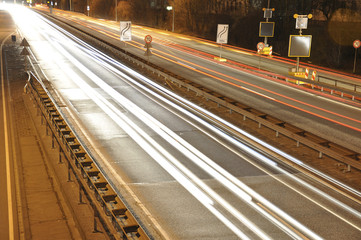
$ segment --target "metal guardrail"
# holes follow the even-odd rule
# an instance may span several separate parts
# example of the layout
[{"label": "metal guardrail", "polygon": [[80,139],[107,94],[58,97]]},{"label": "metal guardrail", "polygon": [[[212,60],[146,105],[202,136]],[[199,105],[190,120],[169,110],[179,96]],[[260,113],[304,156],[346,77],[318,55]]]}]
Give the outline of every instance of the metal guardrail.
[{"label": "metal guardrail", "polygon": [[52,140],[52,148],[55,148],[55,141],[59,148],[59,162],[62,162],[62,156],[65,157],[68,167],[68,180],[71,180],[71,172],[74,175],[79,186],[79,201],[81,204],[83,193],[84,193],[94,210],[94,228],[96,231],[96,217],[101,221],[109,236],[113,239],[131,239],[148,240],[149,238],[138,222],[119,197],[110,185],[96,164],[79,141],[62,116],[48,94],[43,84],[36,78],[34,74],[30,73],[29,79],[25,89],[32,94],[34,100],[37,104],[42,117],[42,123],[46,122],[46,130],[48,135],[51,130]]}]

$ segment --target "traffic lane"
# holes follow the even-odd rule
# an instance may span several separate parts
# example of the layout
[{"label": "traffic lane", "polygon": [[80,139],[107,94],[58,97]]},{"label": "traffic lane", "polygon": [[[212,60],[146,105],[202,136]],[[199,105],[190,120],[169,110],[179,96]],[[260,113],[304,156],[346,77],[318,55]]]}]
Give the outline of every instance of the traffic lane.
[{"label": "traffic lane", "polygon": [[[129,92],[129,89],[127,92],[131,94],[130,95],[136,96],[135,95],[135,94]],[[144,103],[144,101],[140,101],[142,102],[143,105]],[[147,107],[146,107],[147,109],[149,108]],[[164,145],[163,143],[162,145]],[[137,98],[138,100],[138,97]],[[198,140],[198,142],[199,142],[199,141]],[[193,169],[193,168],[192,167],[192,169]]]},{"label": "traffic lane", "polygon": [[161,143],[161,145],[162,145],[162,144]]},{"label": "traffic lane", "polygon": [[[187,63],[181,63],[179,64],[187,65]],[[140,42],[145,41],[142,39],[140,39]],[[179,60],[178,62],[180,62]],[[139,40],[139,39],[138,38],[138,40]],[[174,52],[174,51],[173,50],[173,52]],[[189,64],[189,63],[188,62],[188,64]]]},{"label": "traffic lane", "polygon": [[[250,106],[302,128],[306,128],[305,130],[316,133],[331,139],[335,139],[340,144],[347,143],[351,132],[351,138],[356,140],[356,142],[350,142],[353,149],[357,148],[359,142],[358,133],[354,131],[323,119],[316,118],[317,127],[313,124],[307,124],[310,122],[307,118],[310,114],[304,111],[309,111],[315,114],[330,118],[335,121],[344,122],[354,127],[359,128],[359,123],[339,116],[333,116],[329,113],[321,111],[312,107],[312,105],[323,104],[319,106],[329,111],[341,111],[340,115],[343,114],[356,120],[359,113],[358,108],[350,108],[346,105],[341,104],[334,101],[330,101],[321,97],[299,90],[286,86],[283,84],[278,85],[267,79],[262,80],[262,78],[252,76],[248,74],[242,78],[253,84],[265,84],[263,88],[268,90],[268,88],[281,92],[281,94],[287,97],[285,103],[295,105],[300,109],[293,109],[289,106],[285,106],[276,102],[275,104],[263,104],[263,102],[269,102],[269,99],[263,97],[255,94],[261,90],[255,88],[255,90],[249,87],[252,92],[245,92],[244,89],[238,89],[218,81],[213,80],[207,76],[198,72],[185,64],[174,65],[163,59],[157,57],[157,63],[163,67],[179,74],[195,82],[206,86],[215,91],[247,104],[249,103]],[[305,97],[308,107],[298,102],[290,101],[293,95],[297,97],[301,100]],[[232,78],[239,78],[240,72],[234,72]],[[339,131],[332,131],[333,126],[341,130]],[[269,92],[263,90],[264,95],[269,94]],[[318,127],[325,126],[323,130]],[[277,89],[279,85],[282,90]],[[273,97],[281,98],[278,95]],[[299,115],[304,117],[298,118]],[[228,72],[232,72],[231,68]],[[155,55],[150,58],[155,58]],[[260,104],[255,104],[257,102]],[[306,119],[306,124],[304,124]]]},{"label": "traffic lane", "polygon": [[[149,180],[145,178],[146,179],[139,180],[139,176],[137,181],[132,184],[139,185],[143,186],[153,187],[161,185],[168,185],[173,181],[167,178],[165,179],[161,179],[159,178],[165,174],[159,174],[160,171],[155,170],[158,166],[150,161],[147,161],[147,158],[140,158],[134,157],[135,152],[131,146],[130,148],[129,142],[134,142],[128,138],[124,140],[125,136],[117,137],[122,139],[118,142],[112,135],[106,134],[106,139],[111,138],[117,145],[112,144],[111,148],[113,151],[115,156],[113,158],[117,160],[114,164],[118,164],[118,166],[114,169],[118,169],[122,171],[126,171],[128,174],[135,171],[139,174],[141,178],[148,173],[156,174],[156,179]],[[226,190],[218,184],[211,180],[209,180],[213,182],[213,185],[216,185],[216,189],[220,188],[219,192],[223,194],[222,196],[228,199],[229,193],[225,194]],[[188,222],[193,222],[193,215],[188,215],[191,214],[187,211],[182,214],[186,214],[188,217]],[[255,218],[253,213],[249,215],[252,216],[252,220],[261,223],[263,222],[262,226],[266,225],[263,220],[256,221],[256,216]],[[168,209],[169,204],[162,203],[162,208],[160,212],[164,212],[165,209]],[[106,126],[110,126],[106,121],[102,117],[102,123]],[[155,196],[146,196],[157,201],[160,201]],[[110,129],[105,132],[118,132],[114,129]],[[238,208],[240,205],[239,200],[234,206]],[[188,201],[186,195],[181,195],[185,200],[183,201]],[[169,209],[179,208],[179,206],[174,205]],[[197,209],[192,208],[192,213],[198,212]],[[188,167],[194,172],[196,171],[194,167]],[[100,140],[103,144],[105,143],[104,139],[100,138]],[[127,153],[133,154],[129,156],[125,156],[126,152]],[[264,228],[268,229],[272,228],[272,225]],[[136,156],[140,152],[139,149],[136,152]],[[150,199],[145,199],[146,202],[149,203]],[[178,216],[181,218],[186,217],[183,215]],[[90,123],[84,123],[89,127]],[[181,156],[176,158],[181,160]],[[165,200],[170,198],[173,196],[169,196]],[[120,152],[116,151],[121,148]],[[154,213],[156,217],[158,213]],[[95,129],[98,127],[94,126],[94,128]],[[240,210],[244,210],[241,207]],[[124,166],[124,164],[129,166]],[[153,205],[152,209],[155,207]],[[166,215],[166,220],[168,217]],[[173,191],[170,191],[171,194]],[[93,129],[92,127],[89,129]]]},{"label": "traffic lane", "polygon": [[63,81],[64,83],[64,80]]},{"label": "traffic lane", "polygon": [[[132,168],[128,169],[123,166],[119,166],[117,167],[123,170],[121,171],[126,171],[127,173],[131,172],[135,170],[142,170],[142,175],[144,175],[144,171],[149,171],[150,168],[152,170],[151,174],[156,174],[156,177],[159,178],[159,171],[154,171],[154,165],[153,167],[149,167],[150,162],[146,158],[138,159],[139,158],[134,159],[134,158],[127,156],[126,156],[119,160],[122,161],[126,161],[126,165],[127,164],[131,163],[132,167]],[[121,147],[114,147],[114,146],[110,149],[116,150],[120,150],[120,152],[115,152],[115,156],[117,160],[123,153],[124,155],[124,149],[130,150],[130,153],[134,154],[136,153],[143,152],[138,149],[136,152],[131,148],[122,141],[119,142],[124,144]],[[100,124],[104,124],[106,126],[110,126],[110,124],[102,118],[102,120]],[[106,136],[111,138],[113,142],[117,140],[111,135],[107,134]],[[140,166],[134,166],[134,162],[137,162],[137,160],[140,160]],[[89,123],[85,123],[86,127],[91,129],[93,129],[92,128]],[[149,182],[143,182],[144,180],[140,181],[142,182],[137,182],[137,184],[146,184]],[[170,181],[168,178],[159,182],[164,182],[166,183]],[[118,132],[114,129],[113,128],[111,132]],[[163,146],[167,145],[164,141],[164,145],[162,142],[161,145]],[[184,195],[183,198],[187,199],[188,197]],[[94,110],[92,106],[89,110]],[[144,160],[147,164],[142,164]],[[175,158],[180,159],[181,159],[181,156]],[[152,163],[159,167],[156,163]],[[149,203],[149,199],[145,201]],[[100,141],[104,144],[103,140]],[[125,138],[123,137],[122,136],[122,140]],[[195,171],[192,167],[193,172]],[[86,104],[87,106],[90,104]],[[176,207],[178,206],[174,206],[172,207]]]},{"label": "traffic lane", "polygon": [[[282,81],[277,82],[275,79],[268,78],[248,71],[242,71],[215,63],[207,60],[199,59],[196,65],[191,65],[197,60],[190,58],[185,58],[188,55],[184,55],[184,64],[192,66],[197,70],[202,71],[200,73],[220,81],[227,81],[224,83],[234,84],[247,87],[256,92],[261,92],[263,95],[282,100],[284,99],[289,102],[293,101],[296,106],[313,107],[317,107],[317,103],[321,101],[322,108],[330,112],[335,109],[339,112],[340,115],[347,115],[348,117],[356,119],[359,114],[359,108],[351,107],[344,103],[329,99],[325,97],[321,97],[317,91],[310,93],[298,88],[293,85],[287,84]],[[328,104],[323,104],[326,100]],[[314,101],[316,97],[318,101]],[[212,70],[217,67],[217,70]]]},{"label": "traffic lane", "polygon": [[[226,59],[235,61],[241,64],[245,63],[250,66],[277,73],[284,75],[285,77],[289,76],[289,70],[292,68],[296,68],[296,58],[286,58],[278,57],[270,58],[269,56],[256,54],[256,46],[254,50],[243,49],[235,46],[222,45],[222,49],[218,43],[209,40],[199,39],[194,37],[175,34],[167,34],[166,32],[159,30],[154,30],[150,32],[154,37],[154,41],[161,40],[166,46],[168,41],[170,45],[175,44],[175,47],[185,48],[188,51],[193,51],[196,53],[207,56],[211,58],[221,56]],[[305,65],[302,61],[299,66],[302,68],[310,68],[311,72],[316,69],[318,76],[351,83],[361,84],[361,79],[356,76],[349,75],[337,70],[331,69],[310,64]],[[135,32],[139,35],[149,33],[150,28],[144,27],[137,27]],[[208,54],[214,55],[212,57]],[[104,25],[102,26],[106,27],[108,26]],[[115,29],[114,33],[116,33]]]},{"label": "traffic lane", "polygon": [[[137,178],[133,178],[131,185],[141,192],[141,196],[148,196],[143,200],[150,204],[153,209],[158,209],[153,214],[159,217],[168,223],[170,221],[176,225],[171,227],[178,230],[179,226],[185,227],[190,225],[192,229],[198,230],[202,229],[203,224],[209,224],[208,214],[201,213],[204,220],[200,222],[193,218],[202,210],[191,206],[199,205],[195,203],[183,205],[190,202],[189,198],[180,190],[182,198],[181,204],[176,200],[180,193],[174,190],[180,188],[180,186],[174,186],[175,182],[158,166],[146,159],[146,156],[142,156],[141,151],[137,146],[131,147],[132,140],[127,139],[123,136],[116,141],[116,136],[106,134],[106,137],[98,136],[99,140],[106,146],[110,147],[109,151],[115,161],[113,163],[116,170],[121,172],[125,171],[128,175],[135,174]],[[278,187],[277,182],[269,180],[269,178],[258,176],[248,177],[249,180],[247,185],[249,185],[268,199],[272,196],[276,204],[286,210],[291,215],[299,218],[306,223],[310,223],[310,227],[321,228],[324,232],[322,235],[329,232],[325,219],[330,219],[331,217],[324,213],[319,211],[315,207],[309,206],[307,201],[302,200],[292,192]],[[237,201],[231,198],[230,202],[248,216],[250,215],[252,220],[263,227],[262,229],[271,229],[266,225],[264,220],[257,220],[254,213],[246,214],[244,210],[249,208],[242,205]],[[208,178],[204,181],[211,182],[214,188],[224,196],[229,196],[229,193],[225,195],[226,190],[213,180]],[[318,212],[316,220],[308,220],[314,212]],[[346,225],[335,220],[331,222],[341,226]],[[186,223],[181,223],[181,218],[187,218]],[[347,231],[354,236],[355,232],[351,229]],[[171,215],[159,216],[159,213],[167,213]],[[112,127],[107,132],[116,132]],[[319,226],[315,223],[322,223],[325,228]],[[177,218],[172,217],[169,219],[169,216],[173,216],[177,213]],[[175,209],[179,209],[183,214],[178,213]],[[150,195],[149,191],[150,191],[157,196]],[[171,204],[164,202],[169,200],[172,202]],[[347,224],[343,229],[348,229]],[[113,140],[109,142],[109,137]],[[94,126],[95,130],[99,127]],[[107,127],[111,124],[105,124]],[[277,236],[271,235],[276,238]]]},{"label": "traffic lane", "polygon": [[[247,63],[247,65],[282,74],[287,77],[290,68],[295,68],[296,64],[294,60],[279,57],[275,58],[270,58],[266,56],[255,54],[255,52],[237,47],[224,45],[221,51],[219,45],[214,42],[202,39],[171,33],[164,31],[133,25],[134,41],[137,37],[142,44],[144,41],[144,36],[150,34],[153,36],[154,42],[161,42],[166,45],[170,44],[181,48],[185,47],[192,52],[212,58],[221,55],[225,58],[242,63]],[[119,29],[118,25],[111,21],[99,21],[83,17],[74,16],[70,13],[62,12],[60,16],[70,19],[74,22],[83,26],[85,25],[95,30],[100,31],[107,35],[111,32],[115,35],[119,34]],[[318,71],[318,75],[322,74],[322,76],[340,80],[359,83],[360,79],[350,76],[346,76],[341,72],[335,71],[332,73],[326,69],[311,65],[303,66],[301,62],[301,67],[315,69]]]},{"label": "traffic lane", "polygon": [[[123,82],[115,76],[99,66],[94,62],[90,62],[88,58],[80,55],[77,59],[84,63],[88,69],[97,74],[105,82],[128,100],[134,103],[139,107],[150,114],[156,119],[166,126],[171,130],[179,135],[183,136],[185,135],[202,134],[199,130],[193,126],[179,118],[180,112],[178,115],[170,114],[168,110],[159,105],[159,103],[151,101],[145,95],[141,94],[136,90]],[[98,112],[100,111],[94,103],[88,102],[85,103],[86,100],[80,98],[81,93],[73,88],[67,89],[70,86],[63,81],[61,82],[54,82],[55,86],[70,97],[73,93],[76,95],[74,100],[69,100],[79,114],[83,113],[84,109],[89,109]],[[205,146],[214,146],[210,149],[216,149],[212,154],[217,153],[218,156],[224,158],[231,163],[227,163],[233,166],[232,162],[238,162],[237,157],[228,156],[226,152],[217,150],[217,149],[216,144],[211,142],[205,138],[203,139],[198,139],[194,136],[193,139],[192,145],[197,145],[197,143],[201,143]],[[142,128],[148,129],[145,132],[155,138],[157,136],[149,129],[145,128],[145,124],[137,117],[134,116],[129,109],[126,109],[120,105],[116,104],[119,109],[122,112],[134,122]],[[259,172],[251,172],[247,166],[242,166],[241,169],[235,170],[239,174],[248,174],[254,175],[262,174]],[[99,89],[96,90],[102,95],[106,97],[106,93]],[[163,141],[160,145],[171,147],[171,145]],[[87,77],[79,71],[76,72],[85,79]],[[248,168],[248,172],[239,171],[244,168]],[[90,81],[86,82],[94,87],[97,87]],[[124,136],[125,132],[121,132],[117,135]],[[188,117],[183,118],[189,121]],[[87,126],[91,126],[90,122]],[[226,161],[222,160],[223,164]],[[177,159],[181,157],[178,155]],[[75,55],[74,51],[71,52]],[[115,103],[112,99],[111,102]],[[105,130],[101,130],[102,133]]]},{"label": "traffic lane", "polygon": [[[231,91],[236,94],[229,95],[229,91],[232,87],[227,86],[228,83],[223,83],[219,81],[227,80],[232,84],[240,86],[238,80],[242,80],[242,86],[246,85],[246,90],[251,91],[250,95],[258,94],[260,97],[265,99],[274,98],[276,102],[279,101],[283,102],[287,105],[293,105],[297,108],[296,111],[300,110],[307,113],[307,111],[329,118],[335,122],[339,122],[350,125],[351,127],[360,128],[360,121],[358,120],[359,110],[358,108],[352,107],[336,101],[321,97],[316,94],[311,94],[293,87],[288,86],[283,83],[280,84],[265,78],[261,78],[257,76],[253,76],[247,73],[241,78],[239,72],[235,71],[232,72],[233,69],[228,69],[229,71],[223,74],[218,81],[211,81],[212,79],[207,80],[208,75],[205,78],[204,74],[194,73],[199,75],[203,75],[203,77],[195,77],[191,78],[193,81],[206,86],[216,91],[224,94],[242,102],[245,102],[244,98],[240,99],[237,91]],[[214,72],[210,72],[214,77],[219,78]],[[255,109],[263,109],[264,107],[260,106]],[[270,113],[272,116],[272,111],[266,111],[266,113]],[[282,118],[286,121],[290,121],[286,118]],[[186,71],[187,70],[183,70],[183,76]],[[332,112],[336,112],[336,117]],[[329,125],[334,125],[333,123],[329,123]],[[173,66],[173,69],[178,66]],[[225,87],[221,86],[222,83]],[[320,121],[326,122],[321,119]],[[255,86],[256,84],[261,86]],[[200,64],[201,61],[197,62]]]},{"label": "traffic lane", "polygon": [[[218,80],[228,81],[235,84],[246,84],[246,86],[257,92],[265,92],[264,95],[272,97],[273,96],[279,100],[286,98],[286,102],[290,102],[297,107],[307,110],[307,108],[317,108],[317,106],[312,106],[319,101],[323,102],[328,100],[331,103],[323,104],[323,109],[329,113],[335,109],[339,112],[339,116],[347,125],[349,120],[354,124],[354,119],[356,119],[359,113],[359,112],[352,111],[358,108],[349,108],[345,110],[338,110],[347,105],[333,100],[329,100],[325,97],[320,97],[318,92],[315,91],[311,94],[304,91],[294,86],[290,86],[283,82],[277,82],[273,79],[268,79],[252,75],[252,73],[242,71],[241,76],[239,70],[218,64],[211,61],[198,58],[198,63],[197,59],[191,58],[194,57],[177,51],[173,51],[170,53],[180,57],[174,58],[170,55],[166,55],[166,57],[172,60],[176,63],[182,66],[187,67],[196,72],[210,77],[214,76]],[[213,65],[218,68],[218,71],[214,71],[208,67]],[[258,84],[260,79],[264,87],[261,86],[257,87],[254,83]],[[270,89],[267,84],[274,85]],[[315,101],[315,97],[320,98]],[[217,87],[213,87],[213,89],[217,89]],[[153,52],[157,51],[155,48]],[[201,85],[203,83],[198,81]],[[341,106],[335,106],[335,104]],[[336,118],[335,121],[339,121]]]}]

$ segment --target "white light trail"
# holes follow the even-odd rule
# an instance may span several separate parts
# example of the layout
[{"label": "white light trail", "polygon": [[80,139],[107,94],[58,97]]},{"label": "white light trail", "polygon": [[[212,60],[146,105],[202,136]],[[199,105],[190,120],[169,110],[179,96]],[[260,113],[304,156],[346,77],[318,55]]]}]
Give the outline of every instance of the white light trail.
[{"label": "white light trail", "polygon": [[[266,234],[244,216],[210,188],[186,168],[175,158],[158,144],[149,136],[127,118],[127,124],[131,125],[134,130],[136,127],[138,132],[142,132],[142,136],[164,156],[175,166],[205,191],[235,217],[263,239],[271,239]],[[53,43],[58,51],[59,51],[79,69],[106,92],[130,111],[135,112],[140,112],[141,110],[127,99],[123,97],[78,61],[57,43]],[[82,80],[78,77],[71,77],[76,84],[90,97],[98,96],[99,99],[101,96],[93,90]],[[153,123],[157,121],[149,115],[144,112],[138,118],[148,125],[152,130],[161,130],[158,126]],[[185,148],[177,143],[177,139],[175,140],[166,136],[163,131],[157,131],[159,134],[172,144],[186,151],[185,153],[191,153]],[[233,187],[232,191],[236,192],[239,197],[246,201],[251,201],[252,199],[249,195],[240,190]],[[108,108],[115,112],[124,119],[125,115],[123,114],[112,105],[104,99],[103,102],[107,102],[106,104]],[[152,155],[149,155],[163,167],[163,163],[161,162]],[[132,137],[142,148],[144,148],[143,143]],[[113,118],[113,119],[119,126],[124,129],[123,125],[118,124],[118,120]],[[194,159],[194,155],[186,154],[189,157]],[[174,177],[174,172],[170,174]],[[222,177],[219,173],[218,177]],[[67,70],[68,75],[70,71]],[[208,167],[205,164],[204,167]]]},{"label": "white light trail", "polygon": [[[186,156],[198,165],[205,169],[213,176],[224,185],[231,184],[228,188],[235,193],[242,199],[250,204],[255,205],[252,201],[252,196],[258,200],[288,221],[303,231],[308,235],[316,239],[320,239],[320,237],[302,225],[262,197],[205,156],[196,149],[168,129],[156,122],[143,111],[137,109],[133,112],[139,117],[146,117],[149,126],[153,126],[162,137],[173,144],[178,144],[178,146],[188,152],[184,152]],[[150,80],[128,68],[121,65],[114,60],[99,54],[98,52],[93,51],[90,53],[99,59],[103,59],[122,68],[127,70],[131,74],[151,84],[162,91],[187,104],[193,108],[210,116],[217,121],[221,122],[262,145],[299,165],[306,166],[301,161],[290,156],[230,124],[222,119],[177,96],[165,89],[150,82]],[[326,198],[346,209],[359,217],[360,213],[335,199],[329,197],[330,196],[279,168],[275,162],[236,140],[226,135],[218,129],[193,115],[192,118],[200,122],[219,135],[236,145],[240,148],[278,170],[286,174],[290,177]],[[114,96],[117,92],[100,80],[100,81],[94,81],[99,85],[115,99],[121,104],[125,106],[124,97]],[[114,117],[119,117],[115,110],[114,106],[101,100],[99,104],[103,107],[107,107],[113,114],[106,112]],[[170,160],[170,154],[165,151],[157,148],[157,150],[147,150],[155,156],[158,154]],[[128,76],[109,66],[107,68],[130,81],[135,82]],[[189,172],[176,162],[171,162],[177,167],[183,171],[181,175],[185,174],[189,177],[193,174]],[[201,198],[205,206],[210,210],[209,206],[214,202],[205,195],[208,199]],[[293,233],[286,229],[280,224],[269,216],[269,219],[289,234]],[[155,143],[142,134],[142,139],[154,147]],[[201,182],[196,180],[197,184],[204,190],[208,188]],[[173,104],[179,111],[186,112],[187,115],[192,116],[189,112]],[[195,194],[198,194],[199,189],[190,187]],[[342,184],[338,183],[351,191],[357,191]],[[182,177],[178,176],[179,173],[172,173],[176,175],[175,179],[181,179]],[[322,173],[318,173],[326,178],[330,178]],[[236,227],[234,225],[228,225],[231,229]],[[221,202],[216,195],[214,199]],[[211,210],[211,212],[216,213],[216,209]],[[221,219],[225,216],[216,216]],[[95,74],[91,79],[99,80],[94,78]],[[168,170],[172,172],[171,166]],[[256,234],[263,234],[261,231]],[[82,71],[87,71],[85,67]],[[137,130],[137,135],[141,132]],[[74,79],[80,79],[79,76]],[[168,101],[163,98],[162,101]],[[134,132],[135,126],[132,126]],[[241,189],[235,187],[238,185]],[[130,108],[131,104],[126,107]],[[138,83],[138,87],[142,87]],[[247,236],[237,233],[245,237]],[[129,126],[132,124],[128,122]],[[228,221],[223,220],[224,223]],[[158,95],[157,97],[161,99]]]}]

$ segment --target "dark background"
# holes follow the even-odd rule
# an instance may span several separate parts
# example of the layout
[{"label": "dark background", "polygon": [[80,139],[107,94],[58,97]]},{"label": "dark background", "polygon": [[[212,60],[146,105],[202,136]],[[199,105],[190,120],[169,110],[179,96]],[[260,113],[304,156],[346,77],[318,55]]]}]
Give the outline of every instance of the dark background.
[{"label": "dark background", "polygon": [[[259,22],[264,21],[262,8],[267,8],[268,0],[133,0],[124,1],[114,0],[71,0],[73,11],[86,13],[86,5],[90,6],[90,16],[115,20],[115,8],[117,4],[117,14],[118,20],[130,20],[134,23],[168,30],[172,29],[172,11],[167,11],[166,6],[172,5],[175,10],[175,31],[215,41],[216,36],[217,24],[230,24],[228,43],[234,45],[255,50],[257,43],[264,40],[259,35]],[[311,56],[307,58],[301,58],[301,61],[305,61],[320,65],[345,71],[352,72],[355,54],[355,50],[352,46],[353,41],[361,38],[361,0],[270,0],[270,8],[274,8],[273,17],[269,20],[275,23],[275,32],[273,38],[269,38],[268,43],[272,45],[274,54],[287,58],[288,50],[289,35],[300,33],[295,28],[294,14],[304,15],[313,14],[313,18],[308,21],[308,29],[303,30],[303,34],[313,36],[312,41]],[[69,10],[70,0],[55,0],[59,8]],[[361,75],[361,58],[355,72]]]}]

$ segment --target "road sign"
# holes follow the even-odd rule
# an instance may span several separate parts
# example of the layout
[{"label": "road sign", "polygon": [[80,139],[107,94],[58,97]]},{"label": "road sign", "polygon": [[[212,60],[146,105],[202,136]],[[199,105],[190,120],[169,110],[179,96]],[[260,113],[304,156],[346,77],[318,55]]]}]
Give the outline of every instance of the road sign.
[{"label": "road sign", "polygon": [[361,41],[359,40],[355,40],[353,43],[353,47],[357,49],[358,47],[359,49],[361,45]]},{"label": "road sign", "polygon": [[264,18],[272,18],[272,14],[275,9],[266,8],[268,9],[265,8],[263,9],[264,13]]},{"label": "road sign", "polygon": [[146,35],[144,40],[145,40],[146,43],[149,44],[152,42],[152,38],[151,35]]},{"label": "road sign", "polygon": [[132,40],[131,23],[130,21],[120,21],[120,40],[123,41],[130,41]]},{"label": "road sign", "polygon": [[260,22],[259,33],[259,37],[273,37],[274,35],[274,31],[275,23],[273,22]]},{"label": "road sign", "polygon": [[262,42],[259,42],[257,45],[257,49],[261,51],[265,46],[266,45]]},{"label": "road sign", "polygon": [[217,41],[215,41],[219,44],[227,44],[228,40],[229,25],[227,24],[218,24],[217,31]]},{"label": "road sign", "polygon": [[288,56],[291,57],[309,57],[310,55],[312,39],[312,35],[290,35],[289,43],[289,47]]}]

